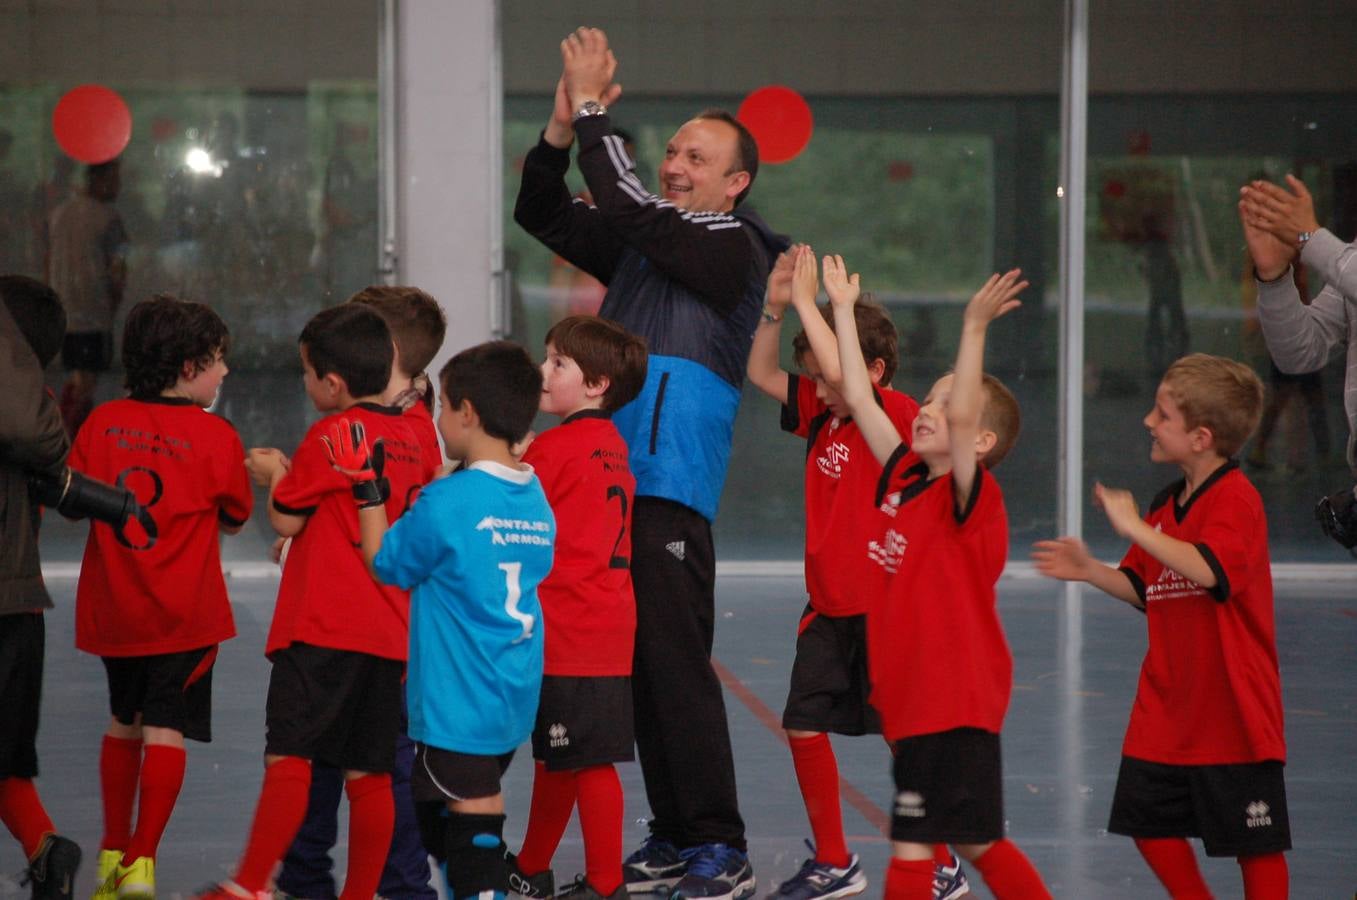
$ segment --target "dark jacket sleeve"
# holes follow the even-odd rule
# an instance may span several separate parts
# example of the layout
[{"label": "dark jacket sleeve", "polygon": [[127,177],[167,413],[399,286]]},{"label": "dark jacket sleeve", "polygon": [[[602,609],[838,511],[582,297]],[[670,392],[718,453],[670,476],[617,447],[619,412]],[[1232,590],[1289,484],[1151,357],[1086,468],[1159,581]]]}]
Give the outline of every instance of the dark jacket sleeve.
[{"label": "dark jacket sleeve", "polygon": [[42,369],[7,309],[0,303],[0,385],[4,386],[0,393],[0,459],[6,465],[55,476],[63,470],[69,447],[69,441],[55,400],[44,386]]},{"label": "dark jacket sleeve", "polygon": [[606,284],[610,281],[623,244],[611,230],[598,210],[573,199],[565,182],[570,160],[569,150],[557,149],[539,138],[539,142],[525,157],[520,188],[514,211],[514,220],[529,233],[566,260]]},{"label": "dark jacket sleeve", "polygon": [[647,191],[635,174],[633,162],[624,151],[621,139],[613,135],[607,115],[581,119],[575,127],[579,146],[578,164],[593,197],[595,206],[612,232],[670,278],[682,284],[724,315],[733,311],[743,299],[754,253],[745,224],[730,214],[685,211]]}]

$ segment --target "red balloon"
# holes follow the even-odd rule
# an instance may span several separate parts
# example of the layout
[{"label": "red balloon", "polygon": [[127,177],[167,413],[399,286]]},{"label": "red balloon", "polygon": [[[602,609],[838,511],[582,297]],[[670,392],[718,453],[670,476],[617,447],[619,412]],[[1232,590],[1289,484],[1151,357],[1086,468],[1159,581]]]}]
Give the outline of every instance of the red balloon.
[{"label": "red balloon", "polygon": [[90,84],[76,87],[64,94],[54,109],[52,120],[53,133],[60,148],[68,155],[78,161],[89,164],[104,163],[116,157],[125,149],[130,139],[132,126],[131,114],[126,103],[116,92],[104,86]]},{"label": "red balloon", "polygon": [[808,144],[813,130],[813,118],[809,105],[798,92],[786,86],[770,85],[751,92],[740,105],[736,118],[753,134],[759,149],[760,162],[774,164],[788,162],[800,154]]}]

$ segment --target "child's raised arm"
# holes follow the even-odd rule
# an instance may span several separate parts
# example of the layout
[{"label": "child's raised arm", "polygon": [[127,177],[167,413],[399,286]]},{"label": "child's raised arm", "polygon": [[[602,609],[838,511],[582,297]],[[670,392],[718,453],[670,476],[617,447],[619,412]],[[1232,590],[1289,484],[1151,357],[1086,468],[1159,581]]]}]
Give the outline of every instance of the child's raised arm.
[{"label": "child's raised arm", "polygon": [[978,462],[976,440],[980,434],[981,418],[985,402],[983,390],[983,362],[985,338],[990,322],[1020,306],[1017,296],[1029,283],[1020,279],[1020,269],[1013,269],[1003,275],[994,274],[971,299],[966,307],[950,393],[946,405],[946,415],[950,437],[954,491],[958,508],[964,509],[969,501]]},{"label": "child's raised arm", "polygon": [[[884,466],[902,442],[902,438],[887,414],[876,402],[870,375],[861,348],[853,309],[859,294],[855,289],[829,292],[834,317],[842,381],[841,393],[851,412],[860,432],[866,439],[874,457]],[[846,281],[853,288],[857,288],[857,275]],[[826,256],[826,269],[830,264],[830,258]],[[842,269],[841,258],[836,265]]]},{"label": "child's raised arm", "polygon": [[755,333],[747,366],[747,376],[752,384],[771,397],[784,405],[788,402],[789,381],[787,372],[780,365],[781,326],[785,311],[792,298],[793,261],[799,245],[780,254],[768,276],[763,314]]},{"label": "child's raised arm", "polygon": [[[810,346],[826,383],[836,390],[841,387],[843,379],[835,333],[828,326],[815,302],[818,291],[816,280],[816,261],[813,253],[808,246],[802,255],[797,256],[793,282],[792,304],[797,311]],[[841,256],[826,255],[823,260],[824,284],[827,295],[851,306],[855,304],[860,294],[859,277],[856,273],[848,276]]]}]

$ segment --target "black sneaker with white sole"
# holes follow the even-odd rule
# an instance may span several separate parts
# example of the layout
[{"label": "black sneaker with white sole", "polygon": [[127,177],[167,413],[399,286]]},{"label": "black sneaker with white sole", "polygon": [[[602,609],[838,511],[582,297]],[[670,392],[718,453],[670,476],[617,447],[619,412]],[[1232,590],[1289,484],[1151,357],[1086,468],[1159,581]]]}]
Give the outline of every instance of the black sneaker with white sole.
[{"label": "black sneaker with white sole", "polygon": [[77,871],[82,855],[80,847],[73,840],[54,834],[46,838],[38,853],[29,865],[24,881],[32,885],[32,900],[71,900]]},{"label": "black sneaker with white sole", "polygon": [[688,869],[688,861],[682,857],[677,847],[668,841],[650,834],[641,846],[624,860],[623,869],[624,884],[630,893],[645,893],[671,889],[683,876]]}]

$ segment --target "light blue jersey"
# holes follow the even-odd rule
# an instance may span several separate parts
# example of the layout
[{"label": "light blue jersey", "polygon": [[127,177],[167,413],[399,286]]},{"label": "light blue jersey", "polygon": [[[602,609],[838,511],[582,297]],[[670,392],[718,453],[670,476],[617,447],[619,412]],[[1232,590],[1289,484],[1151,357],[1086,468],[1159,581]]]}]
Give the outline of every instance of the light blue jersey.
[{"label": "light blue jersey", "polygon": [[427,485],[411,508],[391,526],[373,563],[381,581],[411,590],[408,685],[409,737],[430,746],[469,754],[496,755],[513,750],[529,737],[534,724],[543,670],[543,625],[536,587],[552,567],[555,519],[535,474],[484,461]]}]

